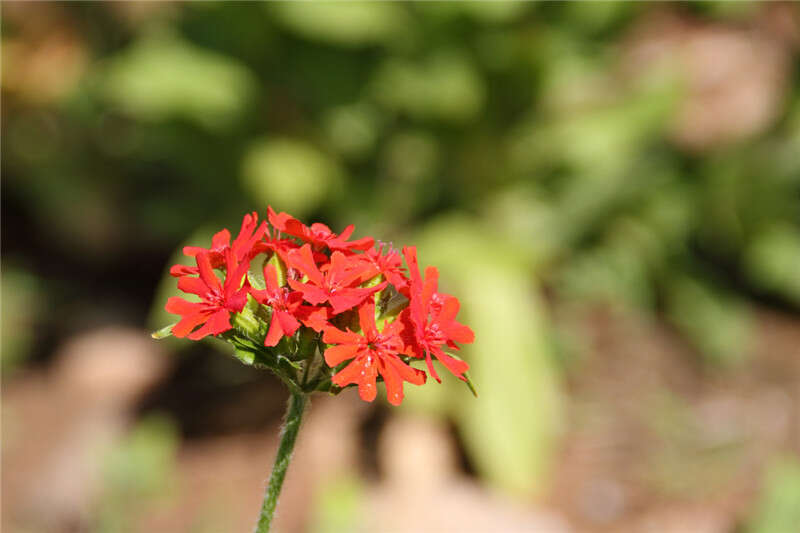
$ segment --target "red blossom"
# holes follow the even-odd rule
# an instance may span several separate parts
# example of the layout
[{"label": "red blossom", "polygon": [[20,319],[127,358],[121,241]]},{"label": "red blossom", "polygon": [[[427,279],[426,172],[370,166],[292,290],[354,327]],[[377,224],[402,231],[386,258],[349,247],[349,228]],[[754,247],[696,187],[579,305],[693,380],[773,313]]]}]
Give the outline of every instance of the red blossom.
[{"label": "red blossom", "polygon": [[357,256],[369,267],[362,276],[362,282],[368,281],[378,274],[383,274],[386,280],[395,287],[397,291],[407,296],[408,280],[402,268],[402,260],[399,253],[389,246],[386,254],[383,254],[384,244],[378,246],[374,246],[361,255]]},{"label": "red blossom", "polygon": [[437,358],[444,366],[460,379],[465,380],[464,373],[470,368],[467,363],[446,354],[441,347],[445,345],[457,350],[455,342],[470,343],[474,341],[474,334],[470,328],[456,321],[456,316],[460,307],[458,299],[452,296],[438,293],[438,270],[434,267],[426,268],[424,281],[420,274],[415,247],[402,248],[409,270],[410,279],[409,292],[409,306],[401,314],[399,319],[411,325],[407,332],[412,340],[409,344],[409,348],[415,357],[425,357],[428,370],[437,381],[441,381],[432,364],[431,354]]},{"label": "red blossom", "polygon": [[303,305],[302,294],[288,289],[279,285],[275,265],[267,264],[264,268],[265,289],[261,290],[251,289],[254,298],[261,303],[269,306],[272,310],[271,322],[264,342],[264,346],[276,346],[282,337],[293,335],[302,324],[320,333],[327,325],[331,315],[328,308]]},{"label": "red blossom", "polygon": [[[266,244],[260,241],[267,231],[267,222],[263,221],[259,226],[257,211],[244,216],[239,234],[231,245],[230,239],[231,235],[228,229],[224,229],[213,235],[211,247],[207,249],[201,247],[187,246],[183,248],[183,253],[188,256],[195,257],[204,252],[208,253],[211,266],[217,269],[225,265],[225,251],[231,249],[239,262],[247,260],[266,249]],[[170,274],[177,277],[198,273],[197,268],[179,264],[173,266],[170,270]]]},{"label": "red blossom", "polygon": [[[438,269],[429,266],[421,276],[415,247],[403,248],[401,253],[384,244],[374,245],[371,237],[349,242],[354,226],[349,226],[338,236],[322,223],[306,226],[286,213],[277,213],[269,206],[268,217],[274,231],[254,213],[245,215],[239,234],[231,243],[231,233],[226,228],[214,235],[210,248],[184,247],[184,253],[195,258],[196,266],[174,265],[169,272],[178,278],[178,288],[200,298],[196,303],[177,297],[169,298],[165,309],[182,317],[171,329],[175,336],[197,340],[209,335],[218,335],[232,329],[231,314],[243,311],[250,293],[258,303],[271,309],[264,346],[273,348],[285,337],[294,335],[304,327],[322,334],[321,341],[329,345],[323,354],[330,368],[342,367],[328,382],[340,387],[357,384],[362,400],[373,401],[376,396],[376,382],[381,377],[386,384],[388,402],[397,405],[403,400],[403,381],[419,385],[426,381],[426,372],[408,365],[409,358],[425,359],[427,370],[437,381],[441,381],[433,365],[433,357],[463,381],[469,365],[444,350],[459,350],[459,343],[474,342],[473,330],[456,320],[460,305],[458,298],[438,292]],[[390,284],[408,299],[407,305],[393,321],[385,320],[382,332],[376,327],[375,295]],[[262,251],[274,256],[264,267],[264,289],[257,290],[249,284],[247,273],[251,260]],[[353,308],[357,310],[361,333],[339,329],[354,320]],[[234,336],[255,334],[259,328],[236,330]],[[279,269],[285,269],[286,281],[279,281]],[[225,272],[224,280],[218,279],[215,269]],[[403,256],[409,272],[403,266]]]},{"label": "red blossom", "polygon": [[368,237],[349,242],[347,240],[354,231],[354,225],[349,225],[337,236],[329,227],[321,223],[315,223],[307,227],[298,220],[284,212],[277,214],[272,208],[268,206],[268,217],[272,226],[284,233],[297,237],[310,244],[315,252],[326,248],[332,251],[347,252],[357,250],[366,250],[373,246],[374,238]]},{"label": "red blossom", "polygon": [[418,385],[425,384],[426,374],[421,370],[410,367],[399,356],[405,348],[400,334],[404,325],[397,320],[384,326],[383,331],[379,332],[375,322],[375,309],[373,303],[367,302],[358,309],[359,318],[362,334],[349,331],[342,331],[332,326],[324,329],[323,342],[334,345],[325,350],[324,356],[327,364],[331,367],[335,367],[345,361],[352,360],[349,364],[332,377],[332,382],[341,387],[351,384],[358,384],[360,398],[371,403],[376,398],[376,380],[378,375],[382,376],[386,386],[388,402],[398,406],[403,400],[403,381]]},{"label": "red blossom", "polygon": [[272,315],[269,329],[264,342],[264,346],[275,346],[284,335],[293,335],[301,325],[294,314],[302,303],[302,296],[296,292],[291,292],[278,284],[276,268],[273,264],[266,264],[263,270],[265,283],[265,289],[261,290],[252,289],[251,292],[256,300],[263,304],[270,306],[272,310]]},{"label": "red blossom", "polygon": [[324,273],[320,269],[314,261],[314,257],[309,244],[305,244],[301,248],[288,252],[288,262],[291,267],[308,277],[309,283],[304,283],[290,278],[288,282],[292,289],[301,293],[304,300],[314,305],[330,303],[334,314],[338,314],[348,310],[360,304],[373,294],[381,290],[386,286],[386,282],[372,287],[358,287],[361,281],[361,276],[367,267],[363,262],[351,259],[337,251],[331,255],[330,262]]},{"label": "red blossom", "polygon": [[[165,308],[169,312],[183,317],[172,329],[172,333],[177,337],[187,337],[193,340],[198,340],[208,335],[217,335],[231,329],[230,312],[241,312],[247,300],[248,288],[247,283],[242,287],[242,282],[249,266],[248,262],[238,262],[233,250],[229,249],[224,252],[227,269],[225,282],[221,284],[213,270],[208,252],[200,252],[196,258],[199,277],[183,276],[178,281],[178,288],[184,292],[200,296],[201,302],[190,302],[180,297],[169,297]],[[204,324],[198,330],[192,331],[200,324]]]}]

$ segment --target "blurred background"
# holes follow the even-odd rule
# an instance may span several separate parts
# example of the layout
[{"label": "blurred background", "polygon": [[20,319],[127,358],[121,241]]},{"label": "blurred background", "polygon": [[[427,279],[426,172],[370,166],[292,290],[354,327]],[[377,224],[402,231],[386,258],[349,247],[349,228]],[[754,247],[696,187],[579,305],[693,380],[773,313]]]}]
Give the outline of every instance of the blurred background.
[{"label": "blurred background", "polygon": [[147,333],[175,321],[162,309],[175,284],[165,273],[185,244],[206,245],[221,226],[237,230],[243,213],[268,206],[341,230],[347,224],[397,245],[418,244],[422,262],[439,266],[445,291],[461,296],[463,320],[476,331],[477,343],[465,350],[480,397],[475,400],[456,380],[409,389],[402,408],[362,403],[353,392],[313,399],[279,508],[276,527],[282,532],[453,531],[789,533],[800,528],[800,7],[776,2],[618,3],[344,3],[2,3],[2,530],[10,532],[250,531],[256,517],[287,394],[276,378],[243,366],[215,344],[151,340]]}]

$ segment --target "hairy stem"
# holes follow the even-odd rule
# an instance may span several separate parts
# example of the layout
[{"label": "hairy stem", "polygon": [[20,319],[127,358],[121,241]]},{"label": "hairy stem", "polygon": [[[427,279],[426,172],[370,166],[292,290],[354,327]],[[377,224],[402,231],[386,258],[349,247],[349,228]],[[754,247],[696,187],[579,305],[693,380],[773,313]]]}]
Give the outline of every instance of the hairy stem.
[{"label": "hairy stem", "polygon": [[258,523],[254,533],[266,533],[270,530],[270,526],[278,499],[291,458],[293,450],[304,412],[308,403],[308,394],[292,391],[289,399],[285,423],[281,431],[280,442],[270,478],[265,493]]}]

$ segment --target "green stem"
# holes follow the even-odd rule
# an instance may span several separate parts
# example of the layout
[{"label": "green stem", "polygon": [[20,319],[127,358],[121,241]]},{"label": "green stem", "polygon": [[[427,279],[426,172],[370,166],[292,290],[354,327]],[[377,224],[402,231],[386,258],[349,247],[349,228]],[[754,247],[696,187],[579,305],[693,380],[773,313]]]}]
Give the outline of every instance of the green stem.
[{"label": "green stem", "polygon": [[276,505],[291,458],[293,450],[304,412],[308,403],[308,395],[300,392],[292,392],[289,399],[285,423],[281,431],[280,443],[264,498],[258,523],[254,533],[265,533],[269,532]]}]

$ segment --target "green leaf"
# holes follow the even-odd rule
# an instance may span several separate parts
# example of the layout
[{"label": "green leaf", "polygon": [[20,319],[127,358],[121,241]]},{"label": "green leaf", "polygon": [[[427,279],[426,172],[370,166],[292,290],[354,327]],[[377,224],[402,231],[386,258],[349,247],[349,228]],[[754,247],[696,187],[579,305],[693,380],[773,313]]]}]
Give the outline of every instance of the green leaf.
[{"label": "green leaf", "polygon": [[757,505],[756,512],[743,531],[747,533],[792,533],[797,531],[797,526],[800,522],[800,461],[793,455],[771,460],[765,477],[764,488]]},{"label": "green leaf", "polygon": [[304,3],[280,2],[265,4],[280,23],[297,34],[309,39],[349,47],[357,47],[371,44],[390,43],[399,38],[409,29],[411,22],[403,5],[389,2],[380,2],[346,1],[333,3],[321,2],[313,5]]},{"label": "green leaf", "polygon": [[138,119],[156,121],[177,117],[187,118],[211,130],[229,126],[241,116],[255,92],[255,79],[249,69],[231,57],[198,47],[173,35],[158,34],[145,36],[111,60],[101,80],[101,90],[110,101]]},{"label": "green leaf", "polygon": [[425,389],[441,394],[463,437],[467,453],[480,475],[490,483],[509,492],[520,494],[536,493],[546,486],[548,472],[563,418],[563,399],[560,382],[546,338],[547,322],[528,265],[513,248],[508,248],[481,224],[465,218],[453,218],[433,223],[418,240],[420,263],[437,265],[441,271],[439,291],[458,295],[463,307],[458,319],[475,330],[475,343],[463,347],[461,353],[470,366],[471,377],[482,386],[480,401],[463,401],[463,392],[454,379],[444,380],[443,386],[427,386],[409,393],[406,400],[411,400]]},{"label": "green leaf", "polygon": [[251,194],[254,200],[265,206],[270,204],[281,210],[285,210],[297,216],[301,216],[310,212],[335,193],[338,188],[343,176],[342,170],[336,161],[310,143],[304,141],[286,138],[270,138],[257,141],[248,149],[242,162],[242,179],[245,190]]},{"label": "green leaf", "polygon": [[172,336],[172,328],[178,323],[173,323],[158,330],[150,334],[152,338],[158,340],[166,338]]},{"label": "green leaf", "polygon": [[422,119],[436,119],[443,122],[462,123],[475,118],[482,110],[486,94],[484,82],[469,56],[457,51],[447,50],[435,53],[422,62],[412,62],[402,59],[390,58],[378,69],[372,84],[373,95],[385,107]]},{"label": "green leaf", "polygon": [[724,367],[728,367],[743,363],[747,356],[753,333],[753,327],[751,313],[745,303],[736,294],[718,287],[703,279],[685,275],[677,275],[669,282],[666,300],[667,318],[699,349],[707,363]]}]

